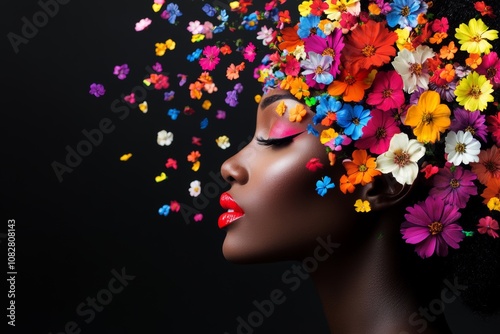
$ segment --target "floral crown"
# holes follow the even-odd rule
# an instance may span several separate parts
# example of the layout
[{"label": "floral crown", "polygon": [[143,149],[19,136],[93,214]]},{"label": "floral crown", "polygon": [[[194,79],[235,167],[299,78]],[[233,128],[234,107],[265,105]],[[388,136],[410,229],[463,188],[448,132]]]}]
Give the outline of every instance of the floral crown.
[{"label": "floral crown", "polygon": [[[487,26],[483,19],[495,17],[491,7],[480,1],[474,4],[477,15],[453,28],[446,17],[434,17],[432,3],[419,0],[369,1],[367,9],[363,11],[359,0],[310,0],[298,5],[300,20],[294,26],[289,19],[277,23],[278,32],[262,31],[264,45],[269,45],[272,53],[267,55],[255,72],[255,78],[263,84],[264,91],[278,87],[288,91],[316,112],[307,131],[316,136],[325,147],[331,166],[340,158],[347,172],[337,181],[326,175],[316,182],[316,191],[323,196],[338,183],[342,193],[352,193],[357,185],[366,185],[382,174],[391,174],[402,185],[413,184],[421,172],[430,186],[427,198],[408,207],[401,228],[401,234],[406,243],[415,244],[415,250],[422,258],[447,255],[449,247],[457,249],[465,236],[498,238],[499,223],[495,218],[500,208],[500,115],[492,94],[500,85],[500,59],[490,42],[498,38],[498,31]],[[473,230],[466,231],[459,222],[462,212],[475,197],[479,196],[487,211],[475,220]],[[299,106],[289,110],[289,121],[301,121],[306,109]],[[370,212],[370,202],[358,199],[354,209],[359,212]],[[323,166],[318,158],[312,158],[306,167],[313,171]],[[286,107],[282,102],[275,111],[283,115]],[[319,123],[327,128],[319,132],[315,128]]]}]

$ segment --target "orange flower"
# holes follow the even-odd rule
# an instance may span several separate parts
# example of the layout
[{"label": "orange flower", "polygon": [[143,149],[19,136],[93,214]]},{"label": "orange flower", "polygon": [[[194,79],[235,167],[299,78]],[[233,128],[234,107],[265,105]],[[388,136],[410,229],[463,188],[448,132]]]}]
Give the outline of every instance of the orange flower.
[{"label": "orange flower", "polygon": [[482,60],[480,54],[472,53],[470,53],[469,56],[470,57],[466,59],[466,65],[467,65],[473,69],[476,69],[482,62]]},{"label": "orange flower", "polygon": [[342,175],[342,176],[340,180],[340,189],[344,194],[348,193],[346,192],[353,193],[355,189],[355,186],[350,182],[348,177],[346,176],[348,175]]},{"label": "orange flower", "polygon": [[479,162],[470,163],[472,171],[476,174],[479,181],[482,185],[488,186],[491,180],[500,180],[500,151],[495,144],[489,149],[481,150],[478,156],[479,158]]},{"label": "orange flower", "polygon": [[290,110],[289,115],[289,121],[292,122],[301,122],[303,118],[307,113],[307,111],[304,106],[303,104],[298,103]]},{"label": "orange flower", "polygon": [[355,150],[352,155],[353,160],[345,160],[343,164],[347,171],[348,179],[354,185],[358,184],[365,185],[372,182],[375,176],[381,175],[380,171],[375,169],[376,167],[376,159],[368,155],[366,150],[363,149],[359,150]]},{"label": "orange flower", "polygon": [[194,82],[196,83],[191,83],[189,87],[190,93],[190,97],[193,99],[201,99],[202,95],[201,89],[202,90],[204,86],[204,84],[198,81]]},{"label": "orange flower", "polygon": [[327,91],[331,96],[343,96],[343,100],[346,102],[358,102],[362,100],[364,96],[365,92],[371,85],[367,82],[368,74],[369,74],[367,70],[360,70],[357,74],[353,75],[351,73],[344,69],[341,73],[337,80],[335,80],[328,86]]},{"label": "orange flower", "polygon": [[327,112],[326,118],[325,116],[321,122],[322,125],[326,126],[330,126],[336,121],[337,117],[336,118],[336,113],[332,112]]},{"label": "orange flower", "polygon": [[227,55],[232,53],[232,51],[229,45],[226,44],[221,47],[220,46],[220,51],[223,55]]},{"label": "orange flower", "polygon": [[491,198],[496,197],[500,197],[500,181],[496,179],[492,179],[488,184],[487,189],[486,187],[480,196],[484,198],[483,203],[487,205]]},{"label": "orange flower", "polygon": [[454,58],[455,54],[458,50],[458,49],[455,45],[454,41],[452,41],[447,45],[449,46],[443,46],[440,51],[440,58],[450,60]]},{"label": "orange flower", "polygon": [[444,32],[436,32],[429,40],[430,43],[433,44],[438,44],[442,43],[443,39],[447,38],[448,36],[448,34]]},{"label": "orange flower", "polygon": [[306,97],[310,96],[309,87],[301,78],[297,77],[298,78],[293,78],[293,79],[290,83],[290,93],[300,100],[302,97]]},{"label": "orange flower", "polygon": [[285,49],[290,52],[293,52],[297,46],[305,44],[304,43],[304,41],[299,37],[297,33],[298,29],[298,24],[293,27],[286,27],[281,30],[282,35],[278,37],[278,41],[280,42],[278,46],[280,50],[285,50]]},{"label": "orange flower", "polygon": [[329,152],[328,153],[328,157],[330,164],[330,166],[334,166],[334,165],[336,161],[336,155],[331,151]]},{"label": "orange flower", "polygon": [[394,32],[388,30],[385,26],[385,22],[377,22],[370,20],[366,24],[360,25],[355,28],[347,39],[342,54],[344,58],[343,63],[350,65],[353,72],[358,72],[359,69],[369,69],[373,66],[378,67],[391,61],[391,57],[396,56],[396,49],[394,46],[399,36]]},{"label": "orange flower", "polygon": [[197,162],[201,155],[199,151],[192,151],[187,157],[187,161],[195,163],[196,162]]},{"label": "orange flower", "polygon": [[452,64],[446,64],[445,68],[439,73],[440,78],[446,80],[447,83],[452,82],[455,76],[455,70]]}]

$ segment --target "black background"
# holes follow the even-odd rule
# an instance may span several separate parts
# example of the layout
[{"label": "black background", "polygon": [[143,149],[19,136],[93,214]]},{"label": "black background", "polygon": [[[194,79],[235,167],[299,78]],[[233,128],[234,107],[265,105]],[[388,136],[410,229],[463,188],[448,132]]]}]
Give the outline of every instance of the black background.
[{"label": "black background", "polygon": [[[208,19],[201,10],[202,1],[177,1],[183,14],[177,26],[170,25],[151,10],[152,1],[67,1],[16,53],[7,37],[8,32],[22,36],[23,16],[32,23],[34,15],[42,10],[38,1],[11,1],[3,1],[1,16],[3,68],[2,107],[2,213],[1,244],[4,274],[7,260],[6,234],[8,218],[16,220],[16,327],[6,326],[7,318],[2,314],[3,326],[13,333],[61,333],[74,324],[83,333],[237,333],[238,317],[245,319],[257,309],[253,302],[268,299],[272,290],[281,289],[287,299],[253,331],[257,333],[328,333],[319,302],[309,279],[295,291],[281,281],[281,276],[293,263],[237,265],[226,262],[220,250],[225,233],[217,228],[217,218],[221,211],[217,199],[224,188],[218,187],[205,203],[195,203],[188,193],[189,182],[197,178],[203,184],[217,184],[210,175],[218,173],[221,163],[247,141],[253,130],[256,105],[252,97],[261,91],[251,77],[255,64],[248,63],[241,80],[228,82],[221,70],[231,62],[239,63],[243,58],[236,53],[224,58],[215,79],[220,91],[196,101],[189,98],[187,86],[200,73],[199,64],[186,62],[185,56],[196,48],[214,42],[190,43],[187,22],[196,19]],[[163,101],[163,91],[147,91],[148,114],[129,106],[127,116],[122,119],[111,110],[112,103],[140,85],[150,65],[161,61],[177,96],[170,102]],[[55,161],[65,164],[68,146],[74,148],[85,138],[82,131],[96,129],[106,117],[114,127],[71,172],[64,174],[61,183],[51,166]],[[109,303],[91,319],[78,313],[76,308],[90,298],[103,295],[113,277],[113,270],[133,276],[121,292],[113,294]],[[447,305],[447,316],[453,319],[455,333],[492,332],[486,321],[476,321],[456,303]],[[158,208],[175,199],[187,207],[199,207],[204,221],[194,222],[191,215],[171,212],[166,218],[158,214]],[[245,88],[235,109],[227,106],[223,99],[236,82],[243,82]],[[177,48],[160,58],[154,55],[154,44],[169,38],[177,42]],[[174,143],[164,148],[156,143],[157,132],[164,129],[174,133]],[[200,171],[193,172],[185,158],[194,149],[202,153]],[[165,114],[169,108],[182,109],[189,105],[197,111],[191,116],[181,114],[175,122]],[[113,75],[113,67],[125,63],[132,69],[123,82]],[[92,82],[104,83],[106,94],[98,99],[88,93]],[[142,32],[133,31],[135,23],[146,16],[153,19],[152,27]],[[220,135],[228,135],[232,146],[225,151],[217,147],[214,140]],[[164,167],[167,157],[177,158],[180,167],[175,171]],[[190,74],[183,89],[177,87],[176,73]],[[227,120],[215,119],[216,109],[226,109]],[[199,106],[206,98],[214,103],[207,112]],[[154,177],[165,171],[169,179],[156,184]],[[225,33],[215,38],[233,42],[235,34]],[[202,137],[202,147],[191,144],[191,136]],[[126,153],[134,154],[128,162],[121,162],[118,157]],[[210,120],[208,127],[202,130],[199,125],[203,118]],[[4,296],[1,309],[5,311],[8,301]]]}]

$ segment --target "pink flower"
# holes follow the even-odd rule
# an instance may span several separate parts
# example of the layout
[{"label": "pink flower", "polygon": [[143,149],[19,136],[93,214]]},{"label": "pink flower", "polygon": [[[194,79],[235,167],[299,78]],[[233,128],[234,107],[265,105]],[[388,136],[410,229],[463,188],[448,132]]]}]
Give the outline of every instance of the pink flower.
[{"label": "pink flower", "polygon": [[194,221],[198,222],[202,221],[203,217],[203,214],[202,213],[198,213],[194,215]]},{"label": "pink flower", "polygon": [[398,108],[405,103],[405,99],[403,89],[404,84],[400,75],[396,71],[392,70],[387,72],[378,72],[372,86],[372,90],[368,95],[366,102],[371,105],[375,106],[379,109],[385,111]]},{"label": "pink flower", "polygon": [[494,238],[498,238],[499,236],[496,230],[499,230],[499,225],[498,221],[489,216],[480,219],[478,225],[477,223],[478,228],[478,232],[482,234],[487,234],[492,237]]},{"label": "pink flower", "polygon": [[321,168],[323,168],[323,164],[320,162],[319,158],[312,158],[306,163],[306,167],[309,171],[314,172]]},{"label": "pink flower", "polygon": [[203,33],[204,29],[204,27],[205,26],[201,25],[201,22],[197,20],[189,22],[189,25],[186,29],[194,35]]},{"label": "pink flower", "polygon": [[370,113],[372,117],[363,129],[363,135],[359,140],[355,142],[355,146],[360,149],[368,149],[375,154],[381,154],[386,152],[389,148],[392,137],[396,134],[401,132],[401,131],[395,119],[390,112],[386,112],[378,109],[373,109]]},{"label": "pink flower", "polygon": [[178,212],[180,209],[180,205],[177,201],[173,200],[170,203],[170,211],[174,212]]},{"label": "pink flower", "polygon": [[249,42],[247,46],[244,48],[243,53],[244,59],[249,60],[247,61],[252,62],[255,60],[256,54],[255,50],[256,48],[252,42]]},{"label": "pink flower", "polygon": [[447,32],[449,28],[448,19],[445,17],[444,17],[440,19],[435,19],[432,23],[431,29],[435,32],[442,32],[447,33]]},{"label": "pink flower", "polygon": [[482,63],[478,66],[477,71],[478,73],[486,76],[490,81],[493,85],[495,89],[500,87],[500,60],[497,53],[493,51],[487,54],[482,57]]},{"label": "pink flower", "polygon": [[221,58],[218,57],[220,50],[217,46],[205,46],[202,53],[203,53],[204,57],[200,58],[199,63],[203,70],[208,71],[214,70],[216,66],[219,62]]},{"label": "pink flower", "polygon": [[461,226],[456,223],[461,216],[458,207],[446,204],[442,200],[438,200],[430,195],[425,201],[417,203],[412,207],[408,207],[405,216],[406,221],[401,226],[400,230],[406,243],[416,245],[415,250],[420,257],[425,258],[429,257],[435,254],[439,256],[446,256],[448,253],[448,246],[458,250],[459,243],[464,237]]}]

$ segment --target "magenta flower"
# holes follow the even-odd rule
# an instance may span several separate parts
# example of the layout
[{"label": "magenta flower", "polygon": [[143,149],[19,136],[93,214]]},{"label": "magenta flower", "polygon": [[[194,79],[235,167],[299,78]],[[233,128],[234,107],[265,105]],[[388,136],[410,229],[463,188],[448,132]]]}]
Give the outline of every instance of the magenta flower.
[{"label": "magenta flower", "polygon": [[208,71],[215,69],[216,65],[219,63],[220,59],[218,56],[220,51],[219,47],[215,46],[207,46],[209,45],[205,46],[202,53],[205,57],[200,58],[199,63],[203,70]]},{"label": "magenta flower", "polygon": [[500,87],[500,60],[497,53],[493,51],[482,57],[482,62],[476,70],[480,74],[485,75],[490,81],[493,85],[495,89]]},{"label": "magenta flower", "polygon": [[244,59],[249,60],[247,61],[252,62],[255,60],[256,54],[256,49],[255,45],[251,42],[249,42],[247,46],[243,49],[243,53]]},{"label": "magenta flower", "polygon": [[344,42],[344,38],[341,29],[334,29],[326,38],[322,38],[321,36],[314,34],[304,39],[304,45],[306,54],[310,51],[323,55],[327,55],[332,57],[332,63],[329,71],[334,77],[341,72],[339,69],[341,52],[345,45]]},{"label": "magenta flower", "polygon": [[476,174],[459,166],[455,167],[451,170],[450,166],[446,166],[438,171],[438,172],[433,178],[433,187],[430,191],[429,194],[433,196],[437,199],[441,200],[445,203],[453,205],[459,208],[465,208],[471,195],[477,195],[478,193],[477,188],[473,181],[477,179]]},{"label": "magenta flower", "polygon": [[372,90],[368,95],[366,102],[369,104],[374,106],[381,110],[386,111],[397,108],[404,104],[405,100],[403,89],[404,86],[402,78],[396,71],[392,70],[387,72],[378,72],[372,86]]},{"label": "magenta flower", "polygon": [[90,86],[90,88],[89,93],[95,96],[95,97],[99,97],[105,94],[105,89],[103,85],[102,84],[92,83]]},{"label": "magenta flower", "polygon": [[122,80],[125,79],[129,72],[129,68],[127,64],[122,64],[124,65],[116,65],[114,68],[113,74],[116,75],[117,75],[118,79]]},{"label": "magenta flower", "polygon": [[485,115],[479,111],[471,112],[465,110],[461,108],[456,108],[453,112],[455,119],[451,124],[449,130],[456,132],[461,131],[469,131],[474,137],[479,138],[486,143],[487,127],[485,123]]},{"label": "magenta flower", "polygon": [[445,204],[442,200],[429,196],[426,200],[418,203],[412,207],[408,207],[405,216],[406,221],[401,226],[400,231],[407,243],[416,245],[415,250],[420,257],[425,258],[429,257],[435,254],[438,256],[446,256],[448,253],[448,246],[458,250],[459,243],[464,237],[461,226],[456,223],[461,216],[458,207],[449,204]]},{"label": "magenta flower", "polygon": [[396,121],[391,112],[385,112],[378,109],[374,109],[370,112],[372,117],[363,129],[363,135],[359,140],[355,142],[355,146],[360,149],[369,149],[371,153],[377,154],[381,154],[387,151],[390,145],[390,141],[394,135],[401,132],[397,122]]}]

